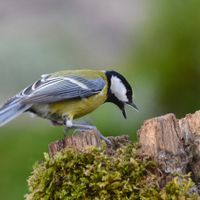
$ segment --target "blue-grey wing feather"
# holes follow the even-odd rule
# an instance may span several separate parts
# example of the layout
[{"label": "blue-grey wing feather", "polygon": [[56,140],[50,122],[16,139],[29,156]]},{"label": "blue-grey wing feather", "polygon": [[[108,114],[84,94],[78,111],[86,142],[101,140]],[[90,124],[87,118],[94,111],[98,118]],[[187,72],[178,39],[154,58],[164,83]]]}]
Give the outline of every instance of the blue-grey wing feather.
[{"label": "blue-grey wing feather", "polygon": [[70,100],[75,99],[86,98],[94,95],[99,93],[105,86],[105,82],[103,78],[96,79],[92,80],[88,80],[81,77],[75,76],[67,76],[65,77],[55,77],[51,78],[51,77],[44,80],[43,82],[40,80],[25,89],[25,90],[17,95],[26,96],[20,103],[21,104],[46,103],[52,103]]}]

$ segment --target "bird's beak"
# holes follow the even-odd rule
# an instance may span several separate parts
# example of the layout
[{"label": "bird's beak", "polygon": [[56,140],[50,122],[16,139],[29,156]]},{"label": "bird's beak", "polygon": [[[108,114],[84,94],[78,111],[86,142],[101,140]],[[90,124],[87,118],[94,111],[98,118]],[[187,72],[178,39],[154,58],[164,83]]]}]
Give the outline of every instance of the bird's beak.
[{"label": "bird's beak", "polygon": [[132,103],[128,102],[125,103],[132,107],[138,112],[139,112],[138,108],[136,106],[132,101]]},{"label": "bird's beak", "polygon": [[[138,112],[139,112],[137,107],[136,106],[132,101],[132,103],[128,102],[126,102],[126,104],[132,107]],[[124,118],[127,119],[127,114],[126,113],[125,106],[124,106],[121,108]]]},{"label": "bird's beak", "polygon": [[126,111],[124,106],[121,110],[122,110],[123,115],[126,120],[127,118],[127,116]]}]

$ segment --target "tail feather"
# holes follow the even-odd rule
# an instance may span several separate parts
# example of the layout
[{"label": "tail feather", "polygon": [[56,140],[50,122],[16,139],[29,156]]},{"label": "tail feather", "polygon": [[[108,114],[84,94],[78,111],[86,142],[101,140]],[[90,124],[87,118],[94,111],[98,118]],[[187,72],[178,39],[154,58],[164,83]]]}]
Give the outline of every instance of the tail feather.
[{"label": "tail feather", "polygon": [[0,107],[0,127],[4,125],[18,116],[32,106],[31,104],[25,105],[21,105],[17,103],[22,99],[20,97],[19,99],[15,99],[14,101],[9,104],[6,104],[8,105],[2,107],[1,109]]}]

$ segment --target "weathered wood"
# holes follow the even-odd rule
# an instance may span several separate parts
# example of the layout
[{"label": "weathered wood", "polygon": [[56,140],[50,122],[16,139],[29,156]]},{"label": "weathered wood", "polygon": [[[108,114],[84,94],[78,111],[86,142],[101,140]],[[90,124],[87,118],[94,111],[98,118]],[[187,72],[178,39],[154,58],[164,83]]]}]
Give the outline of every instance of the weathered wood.
[{"label": "weathered wood", "polygon": [[[49,144],[49,150],[51,158],[53,158],[53,157],[56,153],[61,151],[68,146],[74,146],[78,149],[81,150],[89,146],[91,146],[100,147],[102,144],[102,140],[100,137],[98,130],[89,130],[87,131],[78,133],[61,139],[53,142]],[[106,137],[112,142],[113,148],[112,150],[110,147],[110,145],[107,145],[107,149],[106,150],[108,154],[112,154],[114,150],[115,150],[121,146],[122,145],[128,143],[132,143],[130,140],[129,136],[125,135],[121,136],[113,137]]]},{"label": "weathered wood", "polygon": [[54,155],[58,152],[62,151],[65,147],[70,146],[75,146],[80,150],[89,146],[92,146],[99,147],[102,145],[101,141],[100,136],[97,130],[89,130],[86,132],[82,132],[66,137],[56,141],[49,144],[49,148],[50,156],[53,158]]},{"label": "weathered wood", "polygon": [[200,142],[200,111],[197,111],[193,114],[187,114],[186,117],[179,120],[178,121],[180,128],[182,136],[184,139],[185,150],[188,154],[192,154],[192,160],[191,158],[188,164],[188,171],[191,171],[193,180],[194,181],[200,186]]},{"label": "weathered wood", "polygon": [[193,114],[189,114],[185,116],[187,117],[177,120],[174,114],[169,114],[144,121],[143,125],[137,133],[140,146],[141,144],[140,153],[143,154],[147,154],[153,156],[156,162],[162,165],[163,172],[170,173],[176,172],[180,173],[185,174],[191,171],[193,179],[196,183],[200,181],[200,173],[199,175],[200,167],[200,111],[198,111]]}]

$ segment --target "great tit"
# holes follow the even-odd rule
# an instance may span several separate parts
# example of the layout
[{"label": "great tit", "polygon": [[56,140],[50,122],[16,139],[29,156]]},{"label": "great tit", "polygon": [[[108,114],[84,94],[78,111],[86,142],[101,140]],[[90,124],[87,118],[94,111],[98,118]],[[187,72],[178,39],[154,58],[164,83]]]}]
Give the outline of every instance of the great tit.
[{"label": "great tit", "polygon": [[[56,73],[42,75],[40,80],[37,81],[4,103],[0,110],[0,127],[4,125],[19,115],[24,112],[30,112],[40,117],[51,120],[52,125],[63,125],[68,128],[75,127],[82,129],[92,129],[97,127],[86,124],[79,124],[73,121],[74,119],[79,118],[93,111],[105,102],[111,102],[117,105],[122,112],[124,117],[127,118],[125,107],[125,103],[139,111],[132,100],[132,88],[123,76],[115,71],[103,71],[89,70],[74,70],[55,72]],[[107,141],[107,139],[100,134],[103,139]]]}]

